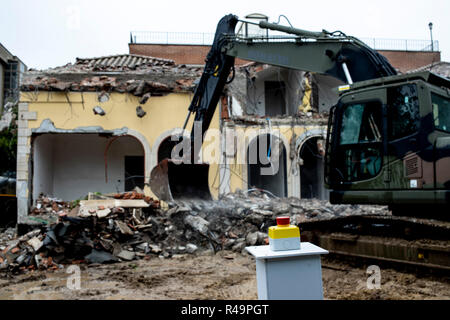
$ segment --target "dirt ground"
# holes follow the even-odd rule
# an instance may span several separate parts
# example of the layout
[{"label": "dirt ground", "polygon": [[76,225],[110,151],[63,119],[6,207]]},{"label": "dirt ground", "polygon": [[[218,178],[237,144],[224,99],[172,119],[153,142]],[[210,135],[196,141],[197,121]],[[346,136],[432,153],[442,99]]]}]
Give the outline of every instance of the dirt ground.
[{"label": "dirt ground", "polygon": [[[81,273],[80,290],[68,289],[67,284],[75,284],[69,280],[73,274],[67,273],[67,268],[54,271],[36,271],[18,275],[0,273],[0,299],[59,299],[103,299],[146,299],[159,300],[172,299],[176,300],[187,299],[245,299],[249,300],[257,299],[256,271],[254,259],[250,255],[225,251],[221,251],[216,254],[182,255],[167,259],[154,258],[143,260],[105,265],[81,265]],[[390,269],[381,269],[381,288],[368,290],[366,284],[368,275],[364,266],[355,266],[344,262],[323,257],[322,262],[324,299],[450,299],[450,281],[448,277],[438,276],[422,276]]]}]

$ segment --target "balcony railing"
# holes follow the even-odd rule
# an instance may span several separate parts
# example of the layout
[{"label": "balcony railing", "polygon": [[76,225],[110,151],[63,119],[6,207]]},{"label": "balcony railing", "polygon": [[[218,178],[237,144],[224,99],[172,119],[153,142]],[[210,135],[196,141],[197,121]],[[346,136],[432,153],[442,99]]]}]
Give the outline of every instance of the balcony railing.
[{"label": "balcony railing", "polygon": [[[193,45],[211,45],[214,38],[214,33],[199,33],[177,32],[162,32],[140,31],[132,31],[130,34],[130,43],[135,44],[164,44]],[[434,51],[439,51],[439,41],[434,40],[433,43],[429,40],[399,39],[362,38],[359,38],[370,47],[376,50],[418,51],[425,51],[429,52]]]}]

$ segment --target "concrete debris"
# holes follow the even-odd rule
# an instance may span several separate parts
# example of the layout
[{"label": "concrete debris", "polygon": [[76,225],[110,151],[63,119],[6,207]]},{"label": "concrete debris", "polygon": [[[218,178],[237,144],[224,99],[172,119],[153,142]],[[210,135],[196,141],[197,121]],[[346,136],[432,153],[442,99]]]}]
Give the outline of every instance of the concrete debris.
[{"label": "concrete debris", "polygon": [[118,255],[117,253],[117,257],[123,260],[128,261],[134,260],[135,256],[135,253],[131,251],[126,250],[122,250]]},{"label": "concrete debris", "polygon": [[94,114],[104,116],[106,114],[104,110],[99,106],[97,106],[93,108],[93,110]]},{"label": "concrete debris", "polygon": [[198,249],[198,248],[195,244],[189,243],[186,246],[186,248],[187,252],[192,254],[193,253],[197,251]]},{"label": "concrete debris", "polygon": [[136,109],[136,113],[139,118],[141,118],[145,116],[146,114],[146,113],[141,106],[137,106]]},{"label": "concrete debris", "polygon": [[149,247],[152,253],[158,254],[162,252],[162,249],[157,245],[153,244],[149,244]]},{"label": "concrete debris", "polygon": [[139,101],[140,104],[145,104],[151,96],[151,95],[150,91],[149,93],[144,94],[140,100]]},{"label": "concrete debris", "polygon": [[[298,112],[298,113],[295,117],[287,115],[283,116],[277,116],[271,117],[272,125],[327,125],[328,118],[329,114],[326,112],[314,113],[310,112],[306,113],[302,112]],[[267,116],[247,115],[233,115],[230,119],[228,125],[234,124],[237,125],[243,124],[246,125],[255,125],[262,126],[267,125]]]},{"label": "concrete debris", "polygon": [[17,272],[38,269],[54,269],[65,263],[104,263],[148,258],[152,255],[165,259],[176,257],[182,254],[192,254],[202,251],[232,250],[241,253],[246,246],[268,244],[267,232],[269,226],[274,225],[277,215],[290,216],[292,223],[299,224],[306,221],[327,219],[342,216],[368,214],[389,215],[388,207],[363,205],[332,205],[328,202],[314,199],[278,198],[258,189],[227,194],[217,201],[189,200],[180,200],[170,203],[168,208],[162,209],[158,202],[137,191],[117,194],[103,195],[101,199],[84,200],[77,203],[78,215],[68,214],[73,203],[66,204],[60,200],[41,195],[33,212],[50,212],[57,217],[57,222],[43,226],[18,238],[11,228],[0,234],[0,268]]},{"label": "concrete debris", "polygon": [[86,262],[93,264],[94,263],[106,263],[115,262],[119,261],[119,259],[111,254],[105,251],[93,249],[90,254],[89,254],[85,256]]},{"label": "concrete debris", "polygon": [[135,234],[133,232],[124,222],[120,221],[115,221],[116,225],[119,229],[122,234],[125,235],[131,235]]},{"label": "concrete debris", "polygon": [[103,91],[98,95],[98,101],[104,103],[108,101],[109,99],[109,94],[107,92]]},{"label": "concrete debris", "polygon": [[254,232],[252,233],[248,233],[246,239],[246,243],[248,246],[252,246],[256,245],[258,238],[258,232]]},{"label": "concrete debris", "polygon": [[43,245],[43,241],[42,241],[37,237],[35,237],[27,241],[28,244],[33,247],[34,251],[38,251],[42,246]]},{"label": "concrete debris", "polygon": [[104,218],[106,217],[112,212],[111,209],[107,208],[101,210],[97,210],[96,215],[97,213],[98,218]]},{"label": "concrete debris", "polygon": [[48,197],[41,193],[36,201],[36,205],[30,209],[30,215],[42,215],[46,214],[55,215],[66,215],[70,213],[73,208],[71,202],[67,202],[60,199]]},{"label": "concrete debris", "polygon": [[188,225],[196,231],[205,236],[207,236],[209,228],[208,229],[209,223],[209,222],[202,218],[203,217],[197,216],[187,215],[184,220],[187,225]]},{"label": "concrete debris", "polygon": [[[130,93],[141,98],[140,103],[144,104],[152,95],[156,96],[172,92],[186,92],[194,90],[194,81],[201,76],[203,67],[197,66],[178,66],[171,60],[148,57],[135,57],[128,55],[130,59],[139,58],[139,63],[122,63],[118,60],[124,61],[122,55],[108,59],[77,59],[76,63],[41,71],[31,70],[25,73],[21,81],[21,92],[32,92],[38,90],[44,91],[101,92],[111,92]],[[107,102],[109,97],[101,94],[98,102]],[[119,63],[106,63],[116,58]]]}]

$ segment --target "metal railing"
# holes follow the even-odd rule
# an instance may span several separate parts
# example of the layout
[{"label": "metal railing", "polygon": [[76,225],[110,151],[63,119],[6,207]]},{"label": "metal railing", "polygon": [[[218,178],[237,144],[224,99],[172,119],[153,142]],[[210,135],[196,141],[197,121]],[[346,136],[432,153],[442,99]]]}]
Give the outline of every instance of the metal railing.
[{"label": "metal railing", "polygon": [[431,44],[431,40],[425,40],[403,39],[388,39],[366,38],[361,38],[359,39],[365,43],[373,49],[378,50],[387,50],[410,51],[429,51],[427,52],[435,51],[439,51],[439,42],[436,40],[433,41],[433,44]]},{"label": "metal railing", "polygon": [[[135,44],[157,44],[200,45],[211,45],[214,38],[214,33],[200,33],[178,32],[162,32],[140,31],[132,31],[130,34],[130,43]],[[375,50],[387,50],[410,51],[425,51],[429,52],[434,51],[439,51],[439,41],[435,40],[431,44],[431,40],[398,39],[397,39],[364,38],[359,39]]]},{"label": "metal railing", "polygon": [[214,33],[198,33],[176,32],[156,32],[138,31],[134,31],[130,33],[130,43],[159,44],[174,44],[197,45],[211,45],[214,39]]}]

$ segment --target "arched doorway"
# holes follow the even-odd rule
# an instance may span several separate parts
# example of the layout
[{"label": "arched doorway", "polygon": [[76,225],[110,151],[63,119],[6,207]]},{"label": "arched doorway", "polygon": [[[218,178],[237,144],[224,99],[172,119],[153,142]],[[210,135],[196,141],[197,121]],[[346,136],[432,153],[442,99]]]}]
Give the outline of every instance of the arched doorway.
[{"label": "arched doorway", "polygon": [[303,142],[299,150],[300,166],[300,197],[309,199],[314,198],[322,200],[328,200],[328,193],[324,185],[324,141],[322,137],[316,137],[312,137]]},{"label": "arched doorway", "polygon": [[173,141],[171,140],[171,136],[168,137],[162,141],[158,148],[158,157],[157,159],[158,163],[164,159],[171,159],[171,154],[174,147],[179,143],[181,142],[177,141]]},{"label": "arched doorway", "polygon": [[248,181],[249,188],[255,187],[269,191],[279,197],[286,197],[287,195],[286,157],[286,150],[282,141],[276,136],[268,134],[264,134],[257,137],[251,141],[247,149]]},{"label": "arched doorway", "polygon": [[[174,162],[169,161],[166,165],[167,180],[164,178],[163,182],[168,180],[171,197],[174,199],[203,199],[207,200],[211,199],[211,194],[209,188],[209,182],[208,178],[209,170],[209,165],[205,164],[190,164]],[[158,159],[158,163],[165,159],[172,159],[172,151],[181,141],[172,141],[170,136],[160,142],[157,153]],[[183,150],[181,150],[177,157],[183,157]]]}]

